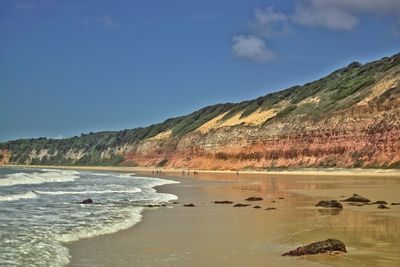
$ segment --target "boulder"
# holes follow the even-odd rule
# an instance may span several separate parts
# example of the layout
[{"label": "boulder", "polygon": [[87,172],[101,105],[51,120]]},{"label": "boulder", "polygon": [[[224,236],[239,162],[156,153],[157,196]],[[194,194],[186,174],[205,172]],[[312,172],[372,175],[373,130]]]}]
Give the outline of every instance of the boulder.
[{"label": "boulder", "polygon": [[93,204],[93,200],[89,198],[90,199],[86,199],[80,202],[80,204]]},{"label": "boulder", "polygon": [[380,206],[379,204],[377,208],[380,209],[390,209],[388,207],[383,204],[380,204]]},{"label": "boulder", "polygon": [[222,201],[214,201],[215,204],[233,204],[233,202],[231,201],[226,200]]},{"label": "boulder", "polygon": [[339,209],[343,208],[342,204],[336,200],[322,200],[320,201],[314,206],[318,207],[335,208],[339,208]]},{"label": "boulder", "polygon": [[182,206],[187,207],[197,207],[192,203],[188,204],[185,204]]},{"label": "boulder", "polygon": [[323,253],[340,252],[347,252],[345,245],[343,242],[337,239],[329,239],[322,241],[314,242],[308,245],[302,246],[290,251],[283,254],[281,255],[284,256],[294,256],[311,255]]},{"label": "boulder", "polygon": [[249,204],[243,204],[239,203],[237,204],[236,204],[232,207],[247,207],[252,205]]},{"label": "boulder", "polygon": [[376,201],[372,203],[369,204],[382,204],[386,205],[388,203],[386,201],[378,200],[380,201]]},{"label": "boulder", "polygon": [[261,201],[264,199],[260,197],[250,197],[245,200],[247,201]]},{"label": "boulder", "polygon": [[357,194],[353,194],[353,196],[342,201],[349,202],[364,202],[362,203],[370,202],[370,200],[364,197]]}]

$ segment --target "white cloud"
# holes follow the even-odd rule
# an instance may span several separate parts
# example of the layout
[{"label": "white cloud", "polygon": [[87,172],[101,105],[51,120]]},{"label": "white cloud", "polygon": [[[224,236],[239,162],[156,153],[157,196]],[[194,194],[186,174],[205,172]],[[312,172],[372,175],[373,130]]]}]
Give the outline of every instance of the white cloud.
[{"label": "white cloud", "polygon": [[252,27],[253,31],[260,35],[267,37],[285,34],[289,32],[288,21],[288,17],[283,13],[275,11],[273,7],[270,7],[265,9],[259,9],[257,7],[254,11],[254,22],[252,23]]},{"label": "white cloud", "polygon": [[235,56],[246,59],[261,63],[271,61],[276,59],[276,54],[266,47],[265,42],[261,39],[257,37],[250,35],[246,36],[242,35],[237,36],[233,37],[232,51]]},{"label": "white cloud", "polygon": [[319,8],[314,6],[298,6],[292,18],[295,23],[305,26],[318,26],[336,30],[352,30],[358,23],[358,19],[354,16],[348,13],[336,8],[330,7]]},{"label": "white cloud", "polygon": [[106,27],[109,28],[113,28],[115,25],[113,18],[110,16],[103,16],[97,19],[98,24],[99,23],[102,24]]},{"label": "white cloud", "polygon": [[317,8],[335,8],[345,12],[354,12],[356,13],[365,12],[377,14],[394,13],[400,12],[400,0],[303,0],[303,2],[307,2],[313,6]]},{"label": "white cloud", "polygon": [[115,27],[115,23],[113,18],[110,16],[104,15],[106,16],[96,17],[88,17],[83,20],[83,25],[87,28],[99,28],[111,29]]},{"label": "white cloud", "polygon": [[20,1],[16,3],[16,8],[19,10],[29,10],[36,9],[37,7],[34,3],[30,2],[26,2],[24,1],[20,2]]},{"label": "white cloud", "polygon": [[294,22],[304,26],[314,26],[337,30],[351,30],[356,27],[359,22],[358,16],[363,13],[366,14],[380,15],[387,14],[396,14],[400,13],[400,0],[300,0],[292,17]]}]

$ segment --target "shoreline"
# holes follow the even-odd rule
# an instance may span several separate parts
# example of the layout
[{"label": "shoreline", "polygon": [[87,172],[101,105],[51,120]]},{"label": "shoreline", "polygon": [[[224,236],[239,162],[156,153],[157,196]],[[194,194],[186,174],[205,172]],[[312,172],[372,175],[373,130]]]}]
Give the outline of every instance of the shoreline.
[{"label": "shoreline", "polygon": [[[5,167],[70,169],[90,171],[121,172],[178,181],[180,184],[169,184],[153,187],[157,192],[175,194],[178,198],[178,204],[172,204],[167,207],[144,208],[141,221],[130,228],[113,233],[80,240],[64,244],[69,250],[71,261],[68,267],[92,266],[105,267],[141,266],[175,266],[179,267],[194,266],[259,266],[267,264],[274,266],[312,266],[316,267],[327,266],[349,267],[354,265],[383,266],[381,262],[394,265],[400,262],[400,256],[396,254],[400,248],[396,238],[400,233],[400,206],[392,206],[387,210],[379,210],[374,206],[357,207],[346,204],[344,210],[319,209],[314,206],[319,199],[341,199],[357,192],[373,200],[383,200],[400,202],[396,193],[400,190],[400,180],[396,170],[383,170],[371,172],[329,170],[325,171],[267,172],[241,172],[237,176],[235,171],[198,171],[198,175],[182,175],[180,170],[162,170],[162,173],[152,173],[155,168],[80,166],[30,166],[14,165]],[[338,238],[346,244],[349,253],[340,256],[318,255],[299,258],[281,257],[281,254],[298,246],[331,237]],[[250,207],[235,208],[231,205],[219,205],[212,203],[217,200],[229,200],[235,203],[246,203],[245,199],[251,196],[263,196],[263,201],[252,203]],[[197,206],[192,208],[182,206],[193,202]],[[273,207],[278,210],[265,211],[269,207]],[[254,205],[260,205],[261,209],[253,209]]]},{"label": "shoreline", "polygon": [[[282,175],[269,177],[262,175],[243,174],[238,176],[233,172],[200,173],[196,176],[180,176],[180,171],[176,170],[154,175],[149,168],[144,175],[158,178],[175,180],[182,183],[165,185],[155,187],[157,192],[177,195],[179,203],[170,207],[144,208],[142,221],[130,228],[113,234],[94,237],[67,244],[72,259],[68,267],[89,266],[115,267],[122,266],[238,266],[259,266],[266,263],[275,266],[354,266],[354,264],[373,266],[381,266],[381,261],[400,262],[400,257],[394,251],[400,249],[395,237],[400,233],[400,206],[393,207],[389,210],[376,210],[376,207],[354,207],[346,205],[342,211],[318,209],[314,207],[317,200],[333,197],[338,198],[340,193],[354,191],[364,194],[364,189],[347,188],[348,183],[358,184],[361,179],[365,179],[369,189],[367,196],[374,200],[389,197],[385,191],[374,190],[374,184],[369,184],[375,179],[374,174],[365,178],[353,176],[349,178],[343,175],[330,176],[322,175],[311,177],[300,176],[293,180],[294,175]],[[319,255],[301,258],[281,257],[282,253],[301,245],[335,236],[343,241],[348,248],[349,254],[339,256]],[[250,196],[262,196],[265,200],[250,205],[261,205],[261,210],[252,207],[234,208],[230,205],[217,205],[212,201],[221,200],[229,200],[235,203],[246,203],[245,199]],[[392,176],[380,176],[378,183],[394,183],[386,186],[400,189],[400,181]],[[310,194],[327,186],[327,190],[339,180],[340,186],[330,194],[321,196]],[[305,191],[300,193],[288,190],[295,184],[299,186]],[[386,243],[392,246],[390,251],[378,244]],[[196,207],[191,208],[182,206],[193,202]],[[273,207],[278,210],[266,211],[266,207]],[[115,170],[107,167],[107,171]]]},{"label": "shoreline", "polygon": [[[308,168],[303,169],[292,169],[275,171],[265,170],[250,170],[238,171],[238,174],[253,175],[291,175],[296,176],[303,175],[320,176],[318,175],[329,176],[381,176],[400,177],[400,169],[353,169],[331,168],[320,169]],[[176,174],[181,175],[182,171],[187,171],[187,169],[179,168],[181,169],[154,167],[135,167],[113,166],[76,166],[54,165],[17,165],[8,164],[4,165],[0,165],[0,167],[10,167],[33,168],[62,169],[82,170],[93,171],[106,171],[136,173],[134,172],[156,174],[154,170],[160,170],[162,174]],[[199,174],[236,174],[237,171],[229,170],[206,170],[190,169],[191,175],[195,171]]]}]

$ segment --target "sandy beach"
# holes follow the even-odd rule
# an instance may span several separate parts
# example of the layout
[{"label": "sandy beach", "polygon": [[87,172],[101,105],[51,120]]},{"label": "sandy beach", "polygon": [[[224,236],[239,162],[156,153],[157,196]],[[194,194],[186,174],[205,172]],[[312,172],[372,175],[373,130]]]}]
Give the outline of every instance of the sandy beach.
[{"label": "sandy beach", "polygon": [[[179,196],[179,203],[161,208],[149,208],[144,211],[142,221],[130,229],[69,244],[71,259],[70,266],[260,266],[264,265],[273,266],[397,266],[400,262],[400,245],[397,240],[400,233],[400,206],[391,206],[386,210],[377,210],[376,205],[359,207],[345,204],[342,211],[314,208],[315,203],[322,199],[341,199],[354,193],[362,194],[373,200],[385,200],[389,202],[399,202],[400,176],[370,176],[366,177],[338,175],[321,176],[297,175],[234,174],[220,173],[200,173],[194,177],[163,174],[154,176],[180,181],[180,184],[160,186],[157,191],[171,193]],[[325,255],[309,256],[297,258],[280,256],[282,253],[301,245],[330,237],[338,238],[346,244],[348,250],[347,254],[337,256]],[[236,208],[232,205],[214,204],[214,200],[230,200],[236,203],[248,203],[244,199],[251,196],[260,196],[265,200],[252,203],[250,207]],[[182,206],[190,203],[196,204],[193,208]],[[265,211],[269,207],[273,207],[277,209]],[[147,173],[137,173],[137,175],[150,175]],[[259,204],[260,209],[252,208]]]},{"label": "sandy beach", "polygon": [[[113,234],[104,235],[67,244],[71,257],[70,266],[226,266],[398,266],[400,262],[400,245],[398,241],[400,234],[400,206],[389,205],[393,202],[400,202],[400,177],[397,170],[332,170],[318,171],[314,170],[283,172],[240,172],[238,176],[235,171],[198,171],[197,176],[192,173],[183,175],[180,170],[164,170],[160,173],[153,173],[154,169],[146,168],[100,167],[68,167],[46,166],[46,168],[63,168],[96,171],[128,172],[140,176],[147,176],[175,180],[181,183],[161,186],[155,189],[160,192],[169,193],[179,196],[178,203],[158,208],[146,208],[143,213],[142,221],[130,228]],[[346,245],[348,253],[341,255],[319,255],[299,257],[282,257],[281,254],[298,246],[333,237],[342,240]],[[358,193],[374,201],[385,200],[389,209],[377,209],[377,205],[355,206],[345,203],[343,210],[316,208],[315,204],[320,200],[342,200],[354,193]],[[235,203],[252,204],[248,207],[234,208],[232,204],[213,204],[217,201],[229,200]],[[263,201],[249,202],[244,200],[252,196],[262,197]],[[182,205],[193,203],[196,207],[186,207]],[[272,207],[276,210],[265,210]]]}]

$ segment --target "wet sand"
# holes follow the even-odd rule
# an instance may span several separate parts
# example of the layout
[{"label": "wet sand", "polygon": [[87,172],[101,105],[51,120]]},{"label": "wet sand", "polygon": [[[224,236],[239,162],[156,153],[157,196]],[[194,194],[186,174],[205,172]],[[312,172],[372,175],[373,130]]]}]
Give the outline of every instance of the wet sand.
[{"label": "wet sand", "polygon": [[[183,176],[171,173],[164,175],[152,174],[147,171],[137,175],[147,175],[180,181],[180,184],[160,186],[157,190],[174,194],[179,197],[179,203],[166,208],[149,208],[144,211],[142,221],[129,229],[112,234],[78,241],[67,245],[72,257],[70,266],[201,266],[400,266],[400,206],[392,206],[387,210],[377,210],[376,205],[370,206],[356,207],[344,204],[344,210],[320,209],[313,206],[321,199],[344,199],[354,193],[364,195],[372,200],[385,200],[389,202],[400,202],[400,176],[392,175],[369,176],[327,175],[244,174],[224,173],[200,173],[195,176]],[[309,256],[296,258],[279,256],[283,253],[298,246],[331,237],[338,238],[346,244],[349,253],[340,256],[323,255]],[[214,204],[214,200],[230,200],[236,203],[246,203],[244,199],[251,196],[262,196],[264,201],[249,203],[263,207],[259,210],[252,207],[236,208],[232,205]],[[193,203],[197,206],[192,208],[182,206],[189,203]],[[266,207],[274,207],[278,210],[265,211]]]}]

